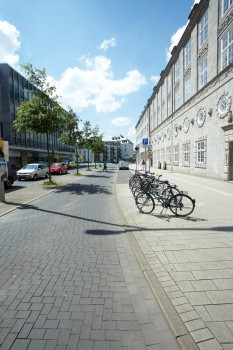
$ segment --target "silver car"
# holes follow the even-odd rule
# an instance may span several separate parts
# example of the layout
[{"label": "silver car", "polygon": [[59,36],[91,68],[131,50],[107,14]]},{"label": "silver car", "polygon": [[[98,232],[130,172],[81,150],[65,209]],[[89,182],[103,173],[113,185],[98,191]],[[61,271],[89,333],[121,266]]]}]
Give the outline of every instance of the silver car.
[{"label": "silver car", "polygon": [[118,167],[120,169],[118,170],[125,169],[129,170],[129,163],[126,161],[119,161]]},{"label": "silver car", "polygon": [[28,164],[26,165],[21,169],[17,171],[17,177],[19,181],[23,179],[31,179],[35,180],[38,178],[47,178],[49,174],[49,170],[47,165],[45,164],[38,163],[34,163],[32,164]]}]

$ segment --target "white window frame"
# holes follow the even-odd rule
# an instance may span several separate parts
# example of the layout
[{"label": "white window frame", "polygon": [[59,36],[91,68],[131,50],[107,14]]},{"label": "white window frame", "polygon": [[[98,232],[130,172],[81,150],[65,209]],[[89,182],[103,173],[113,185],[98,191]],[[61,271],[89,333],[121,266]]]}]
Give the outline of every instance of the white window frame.
[{"label": "white window frame", "polygon": [[162,116],[161,114],[162,120],[163,122],[166,118],[167,117],[166,112],[166,105],[164,100],[162,103],[161,110],[161,112]]},{"label": "white window frame", "polygon": [[207,54],[200,62],[199,60],[198,67],[198,83],[199,89],[203,87],[207,84],[208,80],[208,59]]},{"label": "white window frame", "polygon": [[228,66],[229,64],[233,62],[233,26],[232,26],[227,30],[229,31],[225,32],[221,39],[220,45],[221,49],[221,70],[222,70]]},{"label": "white window frame", "polygon": [[179,58],[178,58],[174,65],[174,80],[175,82],[179,81],[180,75],[180,62]]},{"label": "white window frame", "polygon": [[185,76],[184,81],[184,101],[186,102],[191,96],[191,74],[187,74],[189,75]]},{"label": "white window frame", "polygon": [[167,114],[169,117],[172,113],[172,98],[171,94],[169,94],[167,100]]},{"label": "white window frame", "polygon": [[206,166],[206,159],[207,145],[206,138],[202,138],[202,139],[196,141],[196,167],[203,168],[207,167]]},{"label": "white window frame", "polygon": [[191,61],[191,38],[187,43],[184,48],[184,66],[186,69],[189,65],[190,67]]},{"label": "white window frame", "polygon": [[199,48],[201,48],[208,38],[208,8],[205,13],[202,17],[199,23]]},{"label": "white window frame", "polygon": [[177,145],[176,146],[175,145],[173,149],[174,153],[174,165],[179,165],[179,146]]},{"label": "white window frame", "polygon": [[166,163],[169,164],[171,163],[171,147],[170,146],[166,148]]},{"label": "white window frame", "polygon": [[172,77],[171,70],[169,74],[168,73],[167,82],[167,92],[170,93],[172,89]]},{"label": "white window frame", "polygon": [[186,142],[188,143],[183,144],[183,166],[190,166],[190,142]]},{"label": "white window frame", "polygon": [[222,0],[222,17],[227,13],[229,9],[232,5],[233,4],[233,0]]},{"label": "white window frame", "polygon": [[180,106],[180,90],[179,86],[177,86],[174,91],[174,110],[177,110]]}]

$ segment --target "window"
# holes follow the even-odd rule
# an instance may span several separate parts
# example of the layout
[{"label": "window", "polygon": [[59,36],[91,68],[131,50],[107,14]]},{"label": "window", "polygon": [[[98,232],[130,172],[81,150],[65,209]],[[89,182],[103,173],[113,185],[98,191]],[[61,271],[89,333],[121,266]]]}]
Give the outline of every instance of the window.
[{"label": "window", "polygon": [[175,146],[174,149],[174,165],[178,165],[179,163],[179,146]]},{"label": "window", "polygon": [[178,86],[177,89],[176,87],[174,94],[175,92],[174,105],[174,109],[177,110],[179,108],[180,104],[180,90]]},{"label": "window", "polygon": [[171,161],[171,147],[168,147],[166,150],[166,161],[169,165]]},{"label": "window", "polygon": [[201,139],[196,142],[196,166],[198,167],[202,167],[202,168],[206,166],[206,139]]},{"label": "window", "polygon": [[201,88],[207,84],[207,71],[208,65],[207,56],[205,56],[199,63],[199,88]]},{"label": "window", "polygon": [[167,79],[167,85],[168,93],[171,92],[172,84],[172,79],[171,72],[170,72]]},{"label": "window", "polygon": [[165,161],[165,149],[161,149],[161,162],[164,161]]},{"label": "window", "polygon": [[191,74],[190,74],[186,76],[184,82],[184,97],[185,103],[191,96]]},{"label": "window", "polygon": [[191,63],[191,41],[190,39],[184,48],[184,67],[187,68]]},{"label": "window", "polygon": [[222,16],[226,15],[225,14],[233,3],[233,0],[222,0]]},{"label": "window", "polygon": [[201,19],[199,23],[199,47],[200,47],[204,44],[208,37],[208,10],[207,10]]},{"label": "window", "polygon": [[224,35],[221,40],[221,69],[223,69],[233,62],[233,25]]},{"label": "window", "polygon": [[180,75],[180,64],[179,59],[175,62],[174,67],[174,80],[176,83],[179,79]]},{"label": "window", "polygon": [[189,142],[184,144],[183,145],[183,166],[189,166],[190,164],[190,144]]},{"label": "window", "polygon": [[169,117],[172,113],[172,102],[171,93],[168,97],[167,104],[167,111]]},{"label": "window", "polygon": [[162,107],[162,121],[166,119],[166,106],[164,101],[163,100]]}]

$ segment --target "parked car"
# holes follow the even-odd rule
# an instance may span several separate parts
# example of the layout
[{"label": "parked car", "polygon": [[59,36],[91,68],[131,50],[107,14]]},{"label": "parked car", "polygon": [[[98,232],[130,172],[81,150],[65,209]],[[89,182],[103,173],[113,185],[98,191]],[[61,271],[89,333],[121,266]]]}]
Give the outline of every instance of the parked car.
[{"label": "parked car", "polygon": [[63,162],[58,162],[60,163],[53,163],[50,167],[51,174],[59,174],[59,175],[63,174],[67,174],[68,170],[68,169],[67,165]]},{"label": "parked car", "polygon": [[14,168],[10,163],[7,163],[8,173],[7,181],[6,179],[4,182],[5,189],[6,188],[10,188],[17,179],[17,170],[15,169]]},{"label": "parked car", "polygon": [[76,168],[77,167],[77,163],[73,161],[70,161],[68,166],[70,167],[68,168]]},{"label": "parked car", "polygon": [[119,161],[118,166],[119,170],[124,169],[130,170],[129,169],[129,163],[126,161]]},{"label": "parked car", "polygon": [[46,164],[36,163],[31,163],[33,164],[28,164],[26,165],[21,169],[17,171],[17,177],[19,181],[23,179],[31,179],[35,180],[38,178],[47,178],[49,173],[49,170]]}]

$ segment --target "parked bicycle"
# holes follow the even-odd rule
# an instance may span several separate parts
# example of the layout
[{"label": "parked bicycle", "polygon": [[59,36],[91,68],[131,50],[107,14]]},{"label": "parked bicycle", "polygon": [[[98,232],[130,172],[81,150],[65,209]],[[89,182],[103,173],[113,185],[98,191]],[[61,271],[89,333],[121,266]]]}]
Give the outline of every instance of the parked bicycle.
[{"label": "parked bicycle", "polygon": [[168,183],[170,181],[164,181],[160,180],[161,174],[157,174],[157,177],[152,177],[152,174],[135,174],[132,178],[130,182],[131,190],[134,195],[136,204],[140,212],[148,214],[154,210],[156,205],[160,205],[165,209],[169,208],[174,215],[177,216],[184,217],[191,214],[195,207],[195,199],[193,199],[184,192],[179,190],[176,185]]}]

